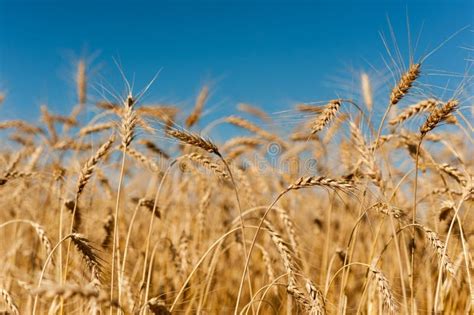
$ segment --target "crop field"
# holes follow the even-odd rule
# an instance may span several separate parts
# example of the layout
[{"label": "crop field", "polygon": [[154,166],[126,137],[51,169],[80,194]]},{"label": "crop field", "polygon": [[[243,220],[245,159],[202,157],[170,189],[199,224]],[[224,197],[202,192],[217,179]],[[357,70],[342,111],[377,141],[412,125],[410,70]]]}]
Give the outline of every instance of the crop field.
[{"label": "crop field", "polygon": [[[312,103],[298,103],[284,111],[274,112],[248,104],[229,104],[234,114],[203,121],[212,92],[211,86],[203,85],[190,109],[176,104],[152,103],[144,97],[163,74],[136,92],[124,77],[125,93],[98,98],[90,87],[88,62],[80,59],[75,66],[75,100],[64,115],[43,104],[40,118],[0,120],[0,314],[470,314],[474,313],[473,263],[474,232],[473,191],[474,160],[471,75],[463,74],[458,86],[438,93],[425,82],[432,68],[425,67],[428,57],[394,65],[382,80],[373,73],[359,72],[352,82],[352,92]],[[10,95],[3,93],[0,99],[4,107]]]}]

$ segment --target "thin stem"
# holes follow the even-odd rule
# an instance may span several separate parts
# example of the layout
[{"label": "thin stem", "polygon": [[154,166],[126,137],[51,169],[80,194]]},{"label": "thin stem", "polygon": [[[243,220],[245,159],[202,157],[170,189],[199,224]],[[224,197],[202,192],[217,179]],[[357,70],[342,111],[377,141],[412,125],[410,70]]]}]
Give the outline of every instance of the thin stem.
[{"label": "thin stem", "polygon": [[[122,160],[119,181],[117,190],[117,194],[115,210],[114,221],[114,229],[112,247],[111,273],[110,288],[110,299],[113,300],[114,296],[114,280],[115,262],[116,250],[119,245],[119,237],[118,228],[119,212],[121,192],[125,166],[125,160],[126,151],[125,146],[122,150]],[[119,280],[119,294],[118,298],[120,304],[120,277]],[[109,314],[112,314],[113,307],[111,306],[109,309]]]},{"label": "thin stem", "polygon": [[[220,158],[224,164],[228,172],[232,182],[235,195],[239,211],[240,225],[242,235],[242,239],[244,255],[244,263],[247,256],[247,252],[246,241],[245,237],[244,224],[240,200],[236,184],[232,173],[228,164],[223,157],[219,154]],[[250,296],[253,296],[252,284],[251,283],[250,273],[245,272],[248,270],[245,266],[243,276],[247,273],[247,278],[250,294]],[[234,313],[235,315],[237,313],[240,301],[243,286],[241,282],[239,290],[235,308]],[[254,311],[253,304],[252,306],[252,311]]]},{"label": "thin stem", "polygon": [[169,310],[172,314],[174,308],[175,308],[177,302],[187,286],[190,280],[198,268],[211,251],[218,245],[220,245],[223,240],[228,236],[233,233],[239,230],[241,228],[235,228],[227,232],[214,242],[201,257],[198,262],[197,262],[178,292]]},{"label": "thin stem", "polygon": [[[53,248],[47,257],[44,263],[38,282],[37,288],[40,288],[45,271],[48,264],[51,259],[54,252],[62,243],[73,235],[74,234],[69,234],[59,241]],[[38,295],[35,295],[35,298],[33,308],[32,315],[35,315],[36,311],[37,304],[38,300]]]},{"label": "thin stem", "polygon": [[416,220],[417,199],[416,201],[417,191],[418,170],[419,158],[419,153],[423,138],[421,137],[416,150],[415,174],[414,186],[413,201],[412,221],[413,229],[413,233],[411,241],[411,269],[410,286],[410,290],[411,310],[412,314],[415,314],[415,297],[416,297],[414,284],[415,270],[415,236],[416,230],[415,226]]},{"label": "thin stem", "polygon": [[241,279],[239,287],[239,291],[237,299],[236,306],[234,310],[234,314],[237,314],[238,310],[237,311],[242,291],[244,281],[247,270],[250,260],[253,249],[259,235],[259,233],[263,225],[265,219],[268,214],[273,207],[284,194],[290,190],[286,189],[284,191],[280,193],[266,210],[260,221],[250,247],[246,260],[243,273]]}]

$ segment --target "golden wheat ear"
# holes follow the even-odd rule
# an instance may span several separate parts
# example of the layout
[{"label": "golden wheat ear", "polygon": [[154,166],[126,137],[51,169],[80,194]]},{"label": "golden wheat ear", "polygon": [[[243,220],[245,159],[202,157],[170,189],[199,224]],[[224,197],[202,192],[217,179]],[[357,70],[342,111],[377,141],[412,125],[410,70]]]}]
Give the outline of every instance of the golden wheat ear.
[{"label": "golden wheat ear", "polygon": [[390,105],[392,106],[397,104],[409,91],[419,76],[421,71],[421,63],[415,63],[410,65],[409,69],[403,74],[396,86],[394,86],[390,95]]},{"label": "golden wheat ear", "polygon": [[93,174],[94,169],[96,168],[98,164],[110,150],[115,140],[115,136],[113,134],[97,151],[94,156],[90,157],[83,167],[80,174],[77,184],[76,189],[76,193],[77,197],[79,197]]},{"label": "golden wheat ear", "polygon": [[193,112],[188,117],[185,122],[185,124],[186,128],[190,128],[198,122],[201,117],[203,108],[209,94],[209,90],[207,86],[204,86],[201,90],[196,100],[195,106]]},{"label": "golden wheat ear", "polygon": [[168,135],[172,136],[182,142],[193,146],[198,147],[210,153],[216,154],[217,156],[222,157],[217,147],[213,142],[198,135],[185,130],[171,129],[167,131]]},{"label": "golden wheat ear", "polygon": [[420,128],[420,132],[422,137],[423,137],[429,132],[438,126],[442,122],[450,116],[452,112],[456,110],[459,104],[458,100],[450,100],[441,107],[434,110],[432,112],[425,122]]},{"label": "golden wheat ear", "polygon": [[20,315],[19,310],[17,306],[9,292],[5,289],[1,288],[0,291],[0,295],[3,299],[8,309],[15,315]]},{"label": "golden wheat ear", "polygon": [[342,103],[342,101],[340,100],[333,100],[329,102],[318,116],[313,123],[311,127],[311,134],[315,134],[320,131],[326,126],[330,123],[329,122],[333,120],[339,110]]}]

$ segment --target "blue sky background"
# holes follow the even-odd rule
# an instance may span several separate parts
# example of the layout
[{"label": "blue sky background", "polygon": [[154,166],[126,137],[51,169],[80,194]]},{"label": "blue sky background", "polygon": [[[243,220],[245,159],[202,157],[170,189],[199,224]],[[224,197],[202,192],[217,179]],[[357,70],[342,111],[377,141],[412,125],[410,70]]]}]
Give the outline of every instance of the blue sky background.
[{"label": "blue sky background", "polygon": [[439,70],[463,73],[473,55],[466,47],[473,47],[474,1],[365,1],[269,2],[231,1],[186,2],[180,1],[163,2],[128,1],[0,1],[0,90],[7,90],[7,99],[0,107],[2,119],[20,118],[37,119],[40,104],[45,103],[55,112],[68,114],[75,102],[74,64],[80,56],[90,60],[90,101],[100,99],[100,84],[123,92],[123,82],[112,58],[118,59],[128,77],[135,77],[135,85],[138,90],[161,68],[159,78],[146,95],[146,101],[176,102],[186,110],[192,107],[196,95],[203,84],[210,84],[212,93],[208,106],[211,117],[225,115],[235,111],[235,106],[239,101],[255,104],[271,112],[287,109],[297,101],[316,101],[334,98],[359,75],[361,70],[373,72],[372,66],[387,73],[381,57],[388,57],[378,32],[389,32],[387,15],[391,21],[404,58],[408,61],[406,17],[408,12],[411,34],[415,38],[423,27],[415,57],[420,57],[459,29],[471,25],[426,61],[424,68],[426,76]]}]

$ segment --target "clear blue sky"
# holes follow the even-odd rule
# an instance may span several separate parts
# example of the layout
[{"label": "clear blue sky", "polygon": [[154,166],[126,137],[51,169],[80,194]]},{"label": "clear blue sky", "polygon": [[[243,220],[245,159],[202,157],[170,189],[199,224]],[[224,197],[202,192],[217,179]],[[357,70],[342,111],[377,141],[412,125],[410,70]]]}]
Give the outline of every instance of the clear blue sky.
[{"label": "clear blue sky", "polygon": [[[119,59],[127,76],[136,76],[136,88],[143,86],[158,70],[163,69],[147,96],[147,100],[177,102],[188,109],[202,84],[210,84],[213,92],[209,105],[216,115],[230,113],[238,102],[253,103],[273,112],[287,108],[295,101],[314,101],[333,98],[337,90],[336,76],[348,83],[351,79],[350,69],[370,69],[370,64],[384,70],[381,56],[387,56],[379,35],[380,30],[388,34],[387,16],[389,16],[405,57],[407,44],[406,17],[407,11],[414,38],[424,24],[416,56],[420,57],[454,32],[466,26],[471,25],[428,60],[427,68],[463,71],[470,53],[461,47],[473,47],[474,1],[363,1],[357,4],[353,1],[281,2],[220,1],[194,2],[174,1],[169,2],[149,1],[10,1],[0,0],[0,89],[8,92],[8,98],[0,108],[2,118],[30,118],[39,113],[39,104],[46,102],[55,112],[68,113],[75,102],[74,73],[73,62],[83,55],[92,59],[91,81],[96,87],[103,83],[122,91],[121,79],[112,58]],[[99,94],[91,89],[92,99],[97,99]]]}]

